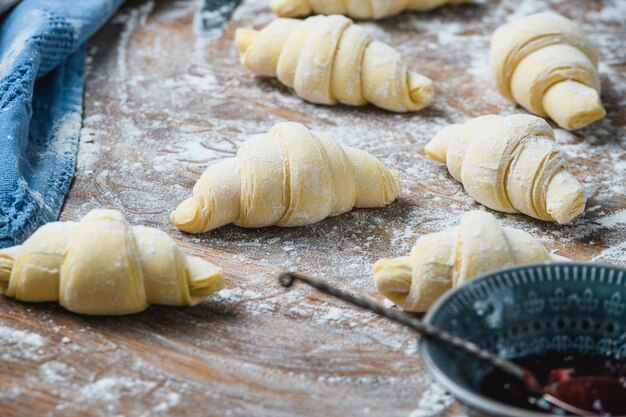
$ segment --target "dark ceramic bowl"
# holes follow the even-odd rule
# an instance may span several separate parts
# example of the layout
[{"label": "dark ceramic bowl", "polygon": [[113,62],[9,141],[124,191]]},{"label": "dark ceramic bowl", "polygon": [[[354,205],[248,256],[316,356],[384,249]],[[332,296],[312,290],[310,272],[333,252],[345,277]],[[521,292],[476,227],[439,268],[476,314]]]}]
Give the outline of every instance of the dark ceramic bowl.
[{"label": "dark ceramic bowl", "polygon": [[[567,263],[552,263],[521,266],[489,273],[451,291],[434,305],[426,316],[425,321],[474,342],[483,347],[510,359],[551,351],[575,352],[583,354],[619,354],[626,357],[626,269],[610,265]],[[529,411],[492,400],[479,392],[480,383],[491,368],[459,351],[424,340],[421,345],[422,357],[428,370],[445,389],[466,405],[470,416],[545,417],[549,414]]]}]

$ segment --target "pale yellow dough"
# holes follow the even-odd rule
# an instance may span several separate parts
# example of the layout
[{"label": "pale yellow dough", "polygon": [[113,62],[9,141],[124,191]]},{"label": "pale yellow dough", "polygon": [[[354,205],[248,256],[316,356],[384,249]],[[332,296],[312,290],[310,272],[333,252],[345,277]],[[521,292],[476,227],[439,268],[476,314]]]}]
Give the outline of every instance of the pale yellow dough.
[{"label": "pale yellow dough", "polygon": [[167,234],[154,228],[130,225],[119,212],[112,210],[93,210],[78,222],[57,222],[46,224],[39,229],[22,245],[0,250],[0,288],[5,295],[22,301],[33,302],[57,301],[68,310],[78,313],[97,315],[118,315],[140,312],[152,304],[183,306],[192,306],[199,303],[210,294],[221,289],[224,283],[222,269],[199,258],[185,256]]},{"label": "pale yellow dough", "polygon": [[334,104],[363,105],[369,103],[388,110],[398,112],[416,111],[430,103],[434,96],[432,81],[423,75],[408,71],[404,61],[398,52],[386,44],[374,41],[366,31],[344,16],[313,16],[304,20],[286,19],[277,19],[261,30],[238,29],[236,33],[236,44],[242,64],[259,75],[278,78],[282,84],[294,89],[297,95],[310,102],[321,104]]},{"label": "pale yellow dough", "polygon": [[568,170],[566,157],[554,141],[554,132],[545,120],[532,115],[518,114],[504,117],[488,115],[473,119],[464,124],[455,124],[444,128],[426,145],[425,152],[428,157],[446,164],[451,175],[464,186],[466,192],[478,202],[494,210],[510,213],[520,212],[537,219],[567,223],[584,211],[586,200],[584,188]]},{"label": "pale yellow dough", "polygon": [[466,2],[469,0],[271,0],[271,7],[276,14],[281,17],[298,17],[307,16],[311,14],[322,14],[327,15],[336,14],[345,15],[357,19],[378,19],[396,14],[406,10],[413,11],[425,11],[450,4],[457,4]]},{"label": "pale yellow dough", "polygon": [[199,233],[231,223],[244,227],[283,226],[298,226],[312,224],[330,216],[335,216],[346,212],[355,207],[382,207],[394,201],[399,191],[398,172],[387,168],[378,160],[366,152],[338,144],[330,137],[322,133],[310,130],[298,123],[286,122],[274,125],[267,134],[257,135],[245,142],[234,158],[228,158],[208,167],[194,187],[192,197],[182,202],[170,216],[171,222],[179,228],[189,233]]},{"label": "pale yellow dough", "polygon": [[490,271],[514,265],[552,261],[564,261],[568,259],[551,254],[534,238],[522,230],[501,226],[493,215],[480,211],[470,211],[463,216],[459,226],[451,230],[425,235],[418,239],[409,256],[392,259],[381,259],[372,267],[378,291],[399,306],[408,311],[421,312],[427,311],[446,291]]},{"label": "pale yellow dough", "polygon": [[598,58],[594,48],[579,25],[555,13],[546,12],[528,16],[499,27],[492,36],[490,57],[491,65],[498,89],[505,97],[516,102],[529,111],[543,117],[550,117],[562,128],[571,130],[583,127],[603,118],[606,113],[600,101],[600,83],[597,72]]}]

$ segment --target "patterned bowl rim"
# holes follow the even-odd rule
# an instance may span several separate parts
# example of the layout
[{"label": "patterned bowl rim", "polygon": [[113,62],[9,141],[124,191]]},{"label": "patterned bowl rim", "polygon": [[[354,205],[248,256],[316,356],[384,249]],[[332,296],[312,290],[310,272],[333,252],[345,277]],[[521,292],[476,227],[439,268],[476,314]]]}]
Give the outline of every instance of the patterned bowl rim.
[{"label": "patterned bowl rim", "polygon": [[[426,368],[436,381],[440,384],[454,397],[463,403],[483,412],[494,415],[510,417],[542,417],[553,416],[558,417],[558,415],[532,411],[502,403],[466,389],[458,384],[441,369],[436,364],[434,360],[430,355],[428,350],[429,342],[421,337],[419,351]],[[559,266],[567,266],[577,268],[591,267],[615,269],[626,273],[626,268],[618,265],[584,262],[543,262],[503,268],[488,272],[458,287],[451,290],[437,301],[423,318],[424,323],[432,324],[433,319],[457,292],[464,290],[472,285],[476,285],[494,276],[512,271],[535,268],[544,268]]]}]

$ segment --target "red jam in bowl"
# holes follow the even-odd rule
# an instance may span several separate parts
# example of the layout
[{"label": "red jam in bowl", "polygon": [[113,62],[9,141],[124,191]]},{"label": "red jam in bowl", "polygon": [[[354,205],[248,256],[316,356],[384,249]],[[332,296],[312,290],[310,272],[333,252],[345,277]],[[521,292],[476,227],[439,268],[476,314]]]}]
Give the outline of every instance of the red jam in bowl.
[{"label": "red jam in bowl", "polygon": [[[588,356],[577,354],[550,353],[523,357],[513,361],[534,373],[547,390],[558,389],[560,399],[578,408],[603,416],[626,416],[626,358],[618,359],[606,356]],[[529,410],[564,415],[571,415],[564,411],[556,409],[538,396],[528,391],[522,382],[498,370],[494,370],[483,379],[480,388],[481,393],[497,401]]]}]

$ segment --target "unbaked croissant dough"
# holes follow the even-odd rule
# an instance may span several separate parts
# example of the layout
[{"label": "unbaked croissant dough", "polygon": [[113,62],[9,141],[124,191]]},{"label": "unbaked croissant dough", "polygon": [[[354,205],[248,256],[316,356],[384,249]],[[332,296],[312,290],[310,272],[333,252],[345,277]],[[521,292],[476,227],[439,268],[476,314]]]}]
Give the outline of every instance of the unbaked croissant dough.
[{"label": "unbaked croissant dough", "polygon": [[578,129],[604,117],[606,113],[600,101],[600,84],[597,72],[598,59],[594,48],[579,25],[555,13],[546,12],[528,16],[500,27],[494,33],[491,40],[491,65],[499,91],[507,98],[516,102],[531,112],[544,117],[550,116],[560,127],[567,129]]},{"label": "unbaked croissant dough", "polygon": [[298,123],[285,122],[274,125],[267,134],[257,135],[246,141],[238,151],[236,157],[225,159],[209,167],[194,186],[192,197],[182,202],[170,216],[171,222],[179,228],[189,233],[199,233],[232,223],[245,227],[282,226],[298,226],[312,224],[330,216],[335,216],[346,212],[355,207],[382,207],[394,201],[399,191],[398,171],[388,169],[378,160],[366,152],[346,146],[340,146],[330,137],[322,133],[310,130]]},{"label": "unbaked croissant dough", "polygon": [[364,105],[368,102],[391,111],[402,112],[419,110],[432,101],[434,94],[431,80],[417,73],[407,71],[406,65],[398,52],[386,44],[374,41],[366,31],[344,16],[313,16],[304,20],[286,19],[277,19],[261,30],[238,29],[236,33],[236,44],[242,64],[259,75],[278,78],[284,85],[294,89],[297,95],[311,102],[321,104],[335,104],[339,102],[350,105]]},{"label": "unbaked croissant dough", "polygon": [[421,312],[428,310],[437,299],[450,289],[466,282],[484,273],[509,266],[549,261],[564,261],[566,258],[551,254],[534,238],[522,230],[501,226],[493,215],[480,211],[470,211],[463,216],[459,226],[454,229],[422,236],[418,239],[409,256],[392,259],[381,259],[372,267],[378,291],[396,304],[408,311]]},{"label": "unbaked croissant dough", "polygon": [[0,288],[4,294],[22,301],[34,302],[57,301],[68,310],[79,313],[97,315],[118,315],[140,312],[152,304],[191,306],[200,302],[208,295],[221,289],[224,283],[222,269],[200,258],[185,256],[167,234],[154,228],[130,225],[119,212],[112,210],[93,210],[78,222],[57,222],[46,224],[39,229],[22,245],[0,250]]},{"label": "unbaked croissant dough", "polygon": [[545,120],[532,115],[518,114],[504,117],[488,115],[473,119],[462,125],[456,124],[445,127],[426,145],[425,152],[428,157],[446,164],[451,175],[464,186],[466,192],[478,202],[494,210],[510,213],[520,212],[537,219],[567,223],[584,211],[586,200],[584,188],[568,170],[566,157],[554,142],[554,132]]},{"label": "unbaked croissant dough", "polygon": [[271,7],[278,16],[283,17],[296,17],[307,16],[311,14],[319,14],[330,15],[334,14],[345,15],[357,19],[378,19],[399,13],[405,10],[423,11],[430,10],[445,5],[462,3],[469,0],[271,0]]}]

